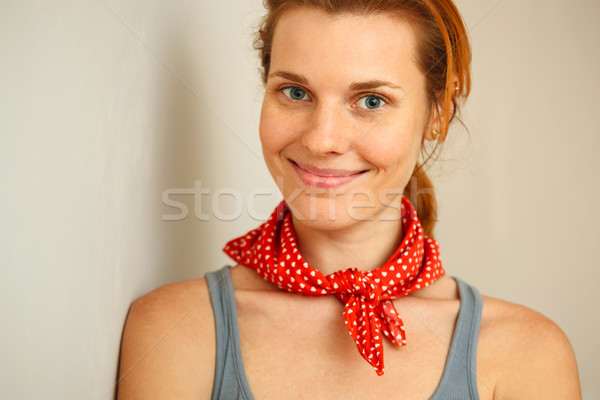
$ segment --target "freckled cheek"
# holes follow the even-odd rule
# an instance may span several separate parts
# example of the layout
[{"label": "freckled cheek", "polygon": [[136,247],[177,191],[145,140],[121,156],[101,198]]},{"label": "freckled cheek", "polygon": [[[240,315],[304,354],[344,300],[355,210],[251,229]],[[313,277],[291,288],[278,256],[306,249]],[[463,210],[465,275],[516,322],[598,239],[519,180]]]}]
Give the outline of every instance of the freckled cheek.
[{"label": "freckled cheek", "polygon": [[292,143],[299,135],[300,128],[302,125],[294,116],[279,110],[274,106],[265,104],[262,109],[259,127],[259,134],[263,149],[263,151],[271,153],[282,151],[288,145]]},{"label": "freckled cheek", "polygon": [[412,168],[418,154],[420,147],[417,139],[411,128],[396,126],[388,130],[371,136],[362,153],[365,154],[371,163],[385,170],[397,169],[400,164],[405,168]]}]

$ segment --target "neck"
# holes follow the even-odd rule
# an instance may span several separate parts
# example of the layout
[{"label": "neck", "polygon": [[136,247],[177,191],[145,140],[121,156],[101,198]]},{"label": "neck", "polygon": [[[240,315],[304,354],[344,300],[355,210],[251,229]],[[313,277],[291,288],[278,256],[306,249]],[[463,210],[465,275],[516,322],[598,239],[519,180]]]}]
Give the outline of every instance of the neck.
[{"label": "neck", "polygon": [[394,252],[401,242],[404,234],[401,221],[362,221],[346,228],[333,230],[325,230],[315,228],[293,219],[293,223],[297,241],[298,247],[304,259],[313,267],[325,275],[341,270],[353,268],[363,271],[375,269],[384,264]]}]

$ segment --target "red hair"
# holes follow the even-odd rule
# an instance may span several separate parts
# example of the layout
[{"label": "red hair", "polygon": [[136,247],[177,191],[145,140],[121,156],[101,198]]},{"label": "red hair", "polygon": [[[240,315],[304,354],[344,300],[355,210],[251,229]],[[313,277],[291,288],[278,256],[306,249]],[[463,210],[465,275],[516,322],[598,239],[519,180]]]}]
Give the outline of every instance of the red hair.
[{"label": "red hair", "polygon": [[[441,122],[441,129],[438,144],[445,140],[451,122],[459,110],[459,103],[468,97],[471,85],[470,76],[471,50],[465,27],[460,14],[451,0],[263,0],[267,12],[255,41],[255,48],[259,50],[263,71],[262,79],[265,84],[269,73],[273,38],[276,26],[283,13],[293,7],[307,7],[321,10],[333,15],[347,13],[362,15],[381,13],[388,13],[401,17],[412,24],[417,34],[417,57],[419,66],[424,75],[427,95],[430,103],[430,112],[435,113]],[[437,204],[432,183],[422,168],[430,157],[422,163],[416,163],[409,183],[404,190],[404,194],[416,209],[426,235],[433,238],[433,231],[437,218]]]}]

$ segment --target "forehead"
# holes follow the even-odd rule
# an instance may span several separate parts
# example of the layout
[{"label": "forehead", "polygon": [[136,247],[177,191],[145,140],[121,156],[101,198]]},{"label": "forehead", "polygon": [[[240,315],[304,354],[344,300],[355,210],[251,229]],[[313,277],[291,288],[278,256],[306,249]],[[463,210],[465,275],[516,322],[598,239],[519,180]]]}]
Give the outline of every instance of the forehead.
[{"label": "forehead", "polygon": [[331,15],[317,9],[298,7],[284,12],[277,25],[273,39],[270,71],[283,70],[301,73],[306,76],[330,82],[346,79],[384,79],[404,85],[417,82],[421,75],[415,60],[415,33],[412,25],[400,17],[385,13],[368,15],[341,14]]}]

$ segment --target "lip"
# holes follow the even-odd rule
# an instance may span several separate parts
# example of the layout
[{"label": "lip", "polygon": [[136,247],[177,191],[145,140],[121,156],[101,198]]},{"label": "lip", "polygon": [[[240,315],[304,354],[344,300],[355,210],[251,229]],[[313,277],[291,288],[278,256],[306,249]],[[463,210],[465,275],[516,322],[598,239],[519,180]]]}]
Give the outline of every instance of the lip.
[{"label": "lip", "polygon": [[353,170],[325,169],[316,167],[289,159],[290,162],[298,176],[306,185],[321,188],[335,188],[346,184],[360,177],[367,170]]}]

